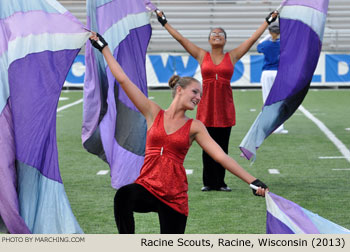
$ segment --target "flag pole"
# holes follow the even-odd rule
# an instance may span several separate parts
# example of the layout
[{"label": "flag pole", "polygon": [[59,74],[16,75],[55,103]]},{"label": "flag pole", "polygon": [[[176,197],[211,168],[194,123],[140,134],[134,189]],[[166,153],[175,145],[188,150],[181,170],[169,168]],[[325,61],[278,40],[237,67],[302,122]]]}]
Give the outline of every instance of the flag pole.
[{"label": "flag pole", "polygon": [[258,190],[259,187],[256,186],[252,184],[249,185],[251,189],[256,190]]},{"label": "flag pole", "polygon": [[[277,11],[278,13],[279,14],[285,4],[288,0],[284,0],[274,12]],[[269,22],[272,22],[273,17],[272,16],[269,18]]]}]

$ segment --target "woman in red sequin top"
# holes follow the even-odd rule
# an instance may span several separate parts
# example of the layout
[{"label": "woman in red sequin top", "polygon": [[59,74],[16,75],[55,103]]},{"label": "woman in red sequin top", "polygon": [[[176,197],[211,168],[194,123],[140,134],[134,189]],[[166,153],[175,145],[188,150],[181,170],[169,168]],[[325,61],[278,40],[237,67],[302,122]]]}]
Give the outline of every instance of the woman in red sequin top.
[{"label": "woman in red sequin top", "polygon": [[161,233],[184,233],[188,214],[188,198],[187,193],[188,187],[186,175],[183,163],[188,150],[194,140],[213,158],[232,173],[247,183],[255,185],[258,189],[252,191],[256,195],[264,196],[267,186],[244,170],[237,162],[228,156],[210,136],[201,121],[188,118],[185,113],[188,109],[193,111],[201,99],[201,85],[195,78],[174,76],[169,80],[169,85],[173,90],[173,100],[169,107],[165,110],[155,103],[147,98],[128,77],[114,58],[107,44],[101,36],[94,34],[91,38],[92,45],[101,51],[113,75],[133,103],[145,117],[147,124],[147,132],[145,160],[139,176],[134,183],[121,187],[117,192],[115,198],[115,218],[119,233],[135,233],[135,228],[133,212],[158,212]]},{"label": "woman in red sequin top", "polygon": [[[261,26],[254,32],[252,36],[237,47],[225,53],[224,52],[224,47],[226,43],[226,32],[221,28],[211,29],[208,40],[212,50],[209,52],[197,46],[183,36],[168,23],[163,12],[158,10],[156,12],[159,21],[164,27],[184,48],[189,54],[197,60],[201,68],[201,72],[203,81],[203,96],[198,106],[196,118],[203,122],[212,138],[217,142],[224,151],[228,154],[228,148],[231,129],[236,123],[235,114],[235,110],[230,82],[234,71],[234,66],[237,61],[244,56],[252,46],[263,33],[268,26],[269,23],[273,22],[277,18],[278,12],[271,12]],[[210,157],[210,156],[204,149],[202,154],[203,168],[203,184],[202,191],[218,190],[219,191],[232,191],[224,181],[225,173],[225,169],[220,164]]]}]

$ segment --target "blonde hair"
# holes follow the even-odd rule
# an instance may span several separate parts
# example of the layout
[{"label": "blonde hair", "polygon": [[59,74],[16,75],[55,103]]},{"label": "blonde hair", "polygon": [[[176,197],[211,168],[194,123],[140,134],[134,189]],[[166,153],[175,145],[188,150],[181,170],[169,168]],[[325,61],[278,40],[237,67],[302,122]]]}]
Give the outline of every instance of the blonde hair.
[{"label": "blonde hair", "polygon": [[172,97],[174,98],[176,94],[176,90],[178,86],[179,86],[184,89],[192,82],[199,82],[198,80],[192,77],[181,77],[177,75],[174,75],[169,79],[168,84],[169,86],[172,90]]}]

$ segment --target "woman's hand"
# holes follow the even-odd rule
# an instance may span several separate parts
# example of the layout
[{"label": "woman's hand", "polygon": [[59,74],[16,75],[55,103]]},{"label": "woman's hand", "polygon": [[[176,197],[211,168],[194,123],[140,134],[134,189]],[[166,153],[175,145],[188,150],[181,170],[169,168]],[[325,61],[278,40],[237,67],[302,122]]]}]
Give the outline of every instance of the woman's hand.
[{"label": "woman's hand", "polygon": [[167,22],[167,20],[165,15],[163,11],[161,11],[158,9],[156,10],[155,10],[157,17],[157,18],[159,22],[163,27]]},{"label": "woman's hand", "polygon": [[280,13],[276,10],[270,13],[269,14],[265,19],[266,21],[269,25],[273,22],[276,21],[277,18],[279,14]]},{"label": "woman's hand", "polygon": [[268,192],[268,188],[266,184],[265,184],[261,181],[258,179],[254,180],[251,184],[252,185],[251,187],[254,195],[259,196],[260,196],[264,197],[266,192]]},{"label": "woman's hand", "polygon": [[108,44],[100,34],[93,32],[92,33],[92,34],[89,39],[91,43],[93,46],[93,47],[97,48],[101,53],[102,51]]}]

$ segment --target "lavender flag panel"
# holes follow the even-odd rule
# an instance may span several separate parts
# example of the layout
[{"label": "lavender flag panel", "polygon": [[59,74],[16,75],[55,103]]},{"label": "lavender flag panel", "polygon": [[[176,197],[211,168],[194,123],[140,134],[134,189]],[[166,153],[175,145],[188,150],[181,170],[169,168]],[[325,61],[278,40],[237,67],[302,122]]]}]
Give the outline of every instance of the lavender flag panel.
[{"label": "lavender flag panel", "polygon": [[298,5],[310,7],[315,9],[321,12],[326,14],[328,9],[329,0],[291,0],[285,0],[284,3],[284,5],[289,6]]},{"label": "lavender flag panel", "polygon": [[[86,50],[86,60],[87,64],[84,93],[84,107],[82,139],[84,147],[90,152],[97,155],[108,163],[111,169],[111,185],[116,189],[125,184],[133,182],[139,174],[139,170],[143,162],[145,146],[146,128],[145,119],[128,98],[115,79],[106,65],[101,53],[87,45]],[[126,3],[118,0],[100,2],[87,1],[88,13],[88,27],[104,36],[113,54],[129,77],[140,89],[147,96],[147,88],[145,66],[145,57],[151,33],[151,28],[146,13],[155,7],[148,1],[137,1],[133,0]],[[113,16],[105,14],[113,11]],[[99,104],[98,108],[92,104]]]},{"label": "lavender flag panel", "polygon": [[19,206],[17,194],[17,177],[15,163],[15,150],[11,109],[11,107],[8,103],[0,114],[0,153],[0,218],[2,218],[8,231],[13,234],[26,234],[30,232],[26,224],[20,215],[19,210]]},{"label": "lavender flag panel", "polygon": [[87,39],[89,34],[84,29],[80,22],[55,0],[39,0],[33,1],[19,0],[0,1],[0,33],[2,38],[0,45],[0,119],[1,123],[0,136],[0,213],[7,230],[12,233],[78,233],[82,232],[71,210],[61,179],[58,163],[56,140],[56,112],[59,95],[69,69],[81,47]]},{"label": "lavender flag panel", "polygon": [[303,208],[297,204],[273,193],[269,192],[266,196],[267,213],[266,224],[266,232],[269,234],[350,234],[350,230],[340,226],[318,215],[313,213],[308,210]]},{"label": "lavender flag panel", "polygon": [[75,50],[68,50],[53,52],[48,51],[40,53],[32,54],[11,64],[9,71],[9,78],[13,118],[16,148],[16,156],[18,160],[39,170],[45,176],[51,179],[62,183],[58,166],[58,158],[56,142],[56,110],[61,90],[72,61],[76,56],[80,49]]},{"label": "lavender flag panel", "polygon": [[268,212],[267,211],[266,228],[266,233],[269,234],[294,234],[294,232],[286,225],[277,218],[276,218]]},{"label": "lavender flag panel", "polygon": [[145,4],[144,4],[139,0],[130,0],[126,1],[122,0],[115,0],[108,3],[98,7],[96,11],[96,15],[98,27],[98,31],[103,34],[111,27],[116,23],[121,20],[125,17],[129,15],[135,14],[148,11]]},{"label": "lavender flag panel", "polygon": [[[322,44],[322,36],[324,28],[325,18],[323,14],[319,15],[320,11],[315,11],[313,7],[320,9],[325,13],[327,12],[328,0],[323,0],[316,4],[313,4],[309,1],[305,1],[307,7],[301,7],[305,11],[301,12],[296,11],[302,5],[301,1],[293,1],[295,6],[291,4],[292,1],[285,1],[284,4],[288,3],[288,18],[282,18],[284,15],[282,10],[280,20],[280,29],[281,33],[280,46],[280,58],[278,70],[274,83],[263,107],[261,112],[258,116],[239,146],[243,156],[254,161],[256,158],[256,151],[269,135],[289,118],[290,118],[302,102],[307,94],[320,55]],[[314,15],[314,19],[309,15]]]},{"label": "lavender flag panel", "polygon": [[[114,55],[115,56],[127,75],[140,89],[146,96],[148,93],[146,79],[146,68],[145,70],[146,54],[148,45],[152,31],[150,25],[146,25],[135,29],[131,30],[129,35],[122,41],[116,49]],[[118,99],[130,108],[134,109],[136,111],[137,109],[127,96],[122,88],[119,88],[119,92]],[[138,41],[138,47],[135,46],[135,41]]]},{"label": "lavender flag panel", "polygon": [[270,105],[278,101],[284,100],[289,97],[294,95],[299,92],[311,83],[312,77],[317,65],[322,46],[318,35],[306,25],[299,21],[280,19],[281,39],[281,47],[280,62],[277,75],[275,81],[264,106]]},{"label": "lavender flag panel", "polygon": [[[25,13],[19,12],[15,13],[10,17],[4,20],[0,20],[0,24],[7,25],[5,26],[12,30],[8,39],[10,41],[19,37],[24,37],[30,35],[35,35],[45,33],[77,33],[81,32],[81,25],[69,12],[63,15],[58,13],[50,14],[41,10]],[[42,24],[39,27],[38,24]]]}]

